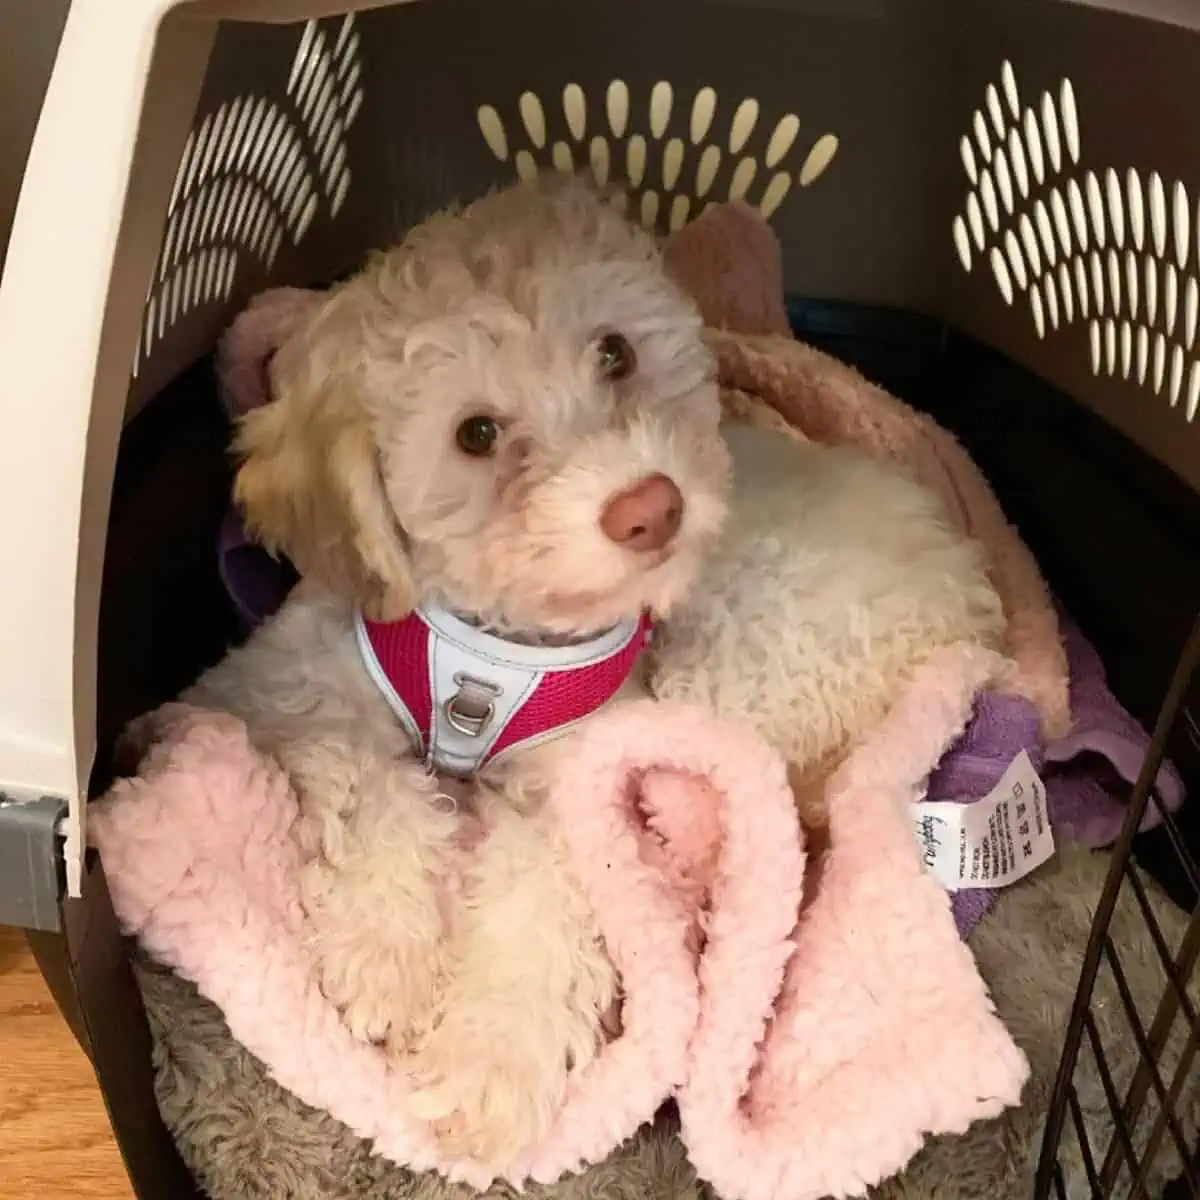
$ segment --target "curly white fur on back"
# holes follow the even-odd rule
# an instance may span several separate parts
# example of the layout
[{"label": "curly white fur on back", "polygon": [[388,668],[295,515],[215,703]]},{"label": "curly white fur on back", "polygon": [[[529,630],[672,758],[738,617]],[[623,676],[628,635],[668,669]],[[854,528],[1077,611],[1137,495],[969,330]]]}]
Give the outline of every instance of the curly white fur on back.
[{"label": "curly white fur on back", "polygon": [[988,578],[982,548],[954,531],[938,499],[896,466],[850,449],[801,443],[764,429],[732,424],[725,433],[734,461],[734,491],[725,535],[689,596],[661,628],[651,685],[657,696],[704,702],[723,714],[748,718],[802,774],[826,766],[883,716],[900,679],[935,648],[965,639],[997,646],[1006,624],[1001,602]]}]

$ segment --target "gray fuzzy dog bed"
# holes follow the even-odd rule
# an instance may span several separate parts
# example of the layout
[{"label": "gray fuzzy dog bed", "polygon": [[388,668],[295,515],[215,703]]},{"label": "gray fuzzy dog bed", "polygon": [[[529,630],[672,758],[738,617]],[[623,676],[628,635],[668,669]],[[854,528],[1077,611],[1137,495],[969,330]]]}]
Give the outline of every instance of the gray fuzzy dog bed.
[{"label": "gray fuzzy dog bed", "polygon": [[[478,1194],[434,1176],[416,1175],[372,1154],[369,1146],[327,1115],[309,1109],[272,1081],[260,1063],[231,1038],[217,1009],[171,972],[142,960],[138,972],[154,1035],[159,1106],[190,1167],[213,1200],[464,1200]],[[1029,1200],[1041,1134],[1088,934],[1110,857],[1068,848],[1034,877],[1010,888],[972,934],[970,943],[1002,1017],[1029,1058],[1032,1072],[1022,1107],[994,1121],[978,1123],[965,1136],[933,1140],[904,1173],[874,1191],[878,1200]],[[696,1200],[714,1195],[691,1171],[667,1113],[652,1127],[644,1129],[605,1162],[550,1187],[532,1187],[523,1194],[538,1200]],[[1125,888],[1111,930],[1144,1028],[1148,1028],[1166,983],[1135,900]],[[1103,969],[1091,1007],[1118,1090],[1122,1092],[1138,1063],[1137,1047],[1110,971]],[[1094,1061],[1085,1047],[1075,1081],[1096,1152],[1102,1155],[1111,1133],[1111,1119]],[[1178,947],[1187,918],[1148,882],[1151,899],[1168,946]],[[1090,1194],[1077,1145],[1067,1137],[1062,1159],[1071,1198]],[[1185,1136],[1193,1139],[1200,1114],[1200,1079],[1190,1082],[1178,1108]],[[1152,1197],[1180,1168],[1166,1140],[1149,1182]],[[1185,1038],[1180,1020],[1164,1055],[1164,1078],[1169,1079]],[[516,1197],[514,1189],[497,1185],[488,1197]],[[1138,1132],[1143,1140],[1154,1114],[1153,1106]],[[1115,1194],[1129,1190],[1127,1173]]]}]

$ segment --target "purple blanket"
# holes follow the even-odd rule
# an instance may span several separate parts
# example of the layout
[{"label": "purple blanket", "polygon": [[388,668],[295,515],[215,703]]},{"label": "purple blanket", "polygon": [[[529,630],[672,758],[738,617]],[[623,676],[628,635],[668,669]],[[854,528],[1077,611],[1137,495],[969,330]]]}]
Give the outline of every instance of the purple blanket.
[{"label": "purple blanket", "polygon": [[[968,803],[986,796],[1019,752],[1024,749],[1045,783],[1048,811],[1056,838],[1101,848],[1117,840],[1125,817],[1125,796],[1136,781],[1149,744],[1149,736],[1110,693],[1100,656],[1070,619],[1060,612],[1060,625],[1069,661],[1072,734],[1045,747],[1040,738],[1038,714],[1030,702],[1018,697],[983,692],[977,699],[973,721],[930,778],[927,799]],[[1164,761],[1156,780],[1156,798],[1147,807],[1141,829],[1149,829],[1161,822],[1160,806],[1174,813],[1184,799],[1183,783],[1173,765]],[[958,928],[964,937],[992,907],[999,892],[979,889],[954,892],[951,903]]]}]

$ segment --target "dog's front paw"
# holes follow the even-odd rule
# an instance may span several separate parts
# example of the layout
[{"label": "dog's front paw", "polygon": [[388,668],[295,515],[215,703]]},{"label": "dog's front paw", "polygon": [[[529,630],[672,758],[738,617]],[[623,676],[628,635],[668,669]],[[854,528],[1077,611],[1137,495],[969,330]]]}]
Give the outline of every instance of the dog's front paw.
[{"label": "dog's front paw", "polygon": [[507,1039],[499,1028],[488,1037],[443,1023],[413,1061],[416,1088],[411,1103],[413,1115],[431,1125],[442,1152],[451,1157],[471,1159],[499,1173],[511,1167],[517,1158],[546,1135],[564,1096],[567,1064],[547,1061],[546,1056]]},{"label": "dog's front paw", "polygon": [[343,1021],[357,1040],[383,1045],[391,1055],[409,1055],[427,1035],[441,982],[434,956],[410,953],[411,948],[382,945],[370,937],[339,939],[335,946],[326,941],[321,949],[320,984],[325,997],[340,1011]]},{"label": "dog's front paw", "polygon": [[443,984],[440,945],[437,928],[426,929],[419,905],[409,905],[403,912],[374,917],[359,901],[370,894],[353,886],[353,879],[336,876],[312,863],[301,875],[303,897],[308,917],[307,944],[314,961],[318,983],[326,999],[337,1008],[345,1025],[357,1040],[382,1045],[393,1055],[406,1055],[427,1035]]},{"label": "dog's front paw", "polygon": [[390,1054],[400,1056],[410,1052],[420,1035],[419,1030],[430,1005],[417,1003],[407,989],[393,986],[394,972],[399,964],[376,964],[364,971],[337,960],[323,964],[320,983],[323,994],[338,1010],[344,1024],[356,1040],[383,1046]]}]

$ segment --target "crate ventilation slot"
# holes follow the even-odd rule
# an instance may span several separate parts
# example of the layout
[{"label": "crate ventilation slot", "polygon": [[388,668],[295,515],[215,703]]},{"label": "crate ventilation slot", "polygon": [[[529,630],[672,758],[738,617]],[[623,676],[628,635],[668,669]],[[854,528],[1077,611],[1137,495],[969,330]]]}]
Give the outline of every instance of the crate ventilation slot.
[{"label": "crate ventilation slot", "polygon": [[710,202],[741,198],[770,218],[796,187],[809,187],[828,169],[838,150],[840,140],[832,132],[803,138],[800,118],[792,112],[764,120],[758,102],[751,97],[724,104],[712,87],[701,88],[689,102],[676,103],[675,89],[665,79],[654,84],[643,104],[634,109],[626,82],[614,78],[599,95],[590,95],[576,82],[563,88],[560,104],[547,105],[532,91],[523,92],[507,122],[496,107],[484,104],[477,111],[478,127],[488,148],[498,161],[511,162],[519,178],[530,179],[543,169],[589,170],[599,184],[626,180],[634,194],[640,220],[649,228],[678,229]]},{"label": "crate ventilation slot", "polygon": [[300,30],[283,101],[249,93],[229,99],[204,116],[187,141],[174,182],[160,256],[146,302],[133,371],[135,376],[176,322],[206,304],[228,302],[248,256],[266,276],[283,247],[299,245],[321,211],[332,219],[341,211],[351,184],[348,135],[363,103],[359,33],[352,13],[335,24],[310,20]]},{"label": "crate ventilation slot", "polygon": [[1075,323],[1086,324],[1091,372],[1120,378],[1164,396],[1192,422],[1200,409],[1200,360],[1195,353],[1200,302],[1200,214],[1182,181],[1167,185],[1157,172],[1080,168],[1082,150],[1077,102],[1071,81],[1063,79],[1056,97],[1044,91],[1036,108],[1022,107],[1013,67],[1003,63],[999,86],[989,85],[958,148],[968,185],[964,211],[953,219],[952,239],[965,272],[986,261],[1003,301],[1010,306],[1024,292],[1038,338]]}]

